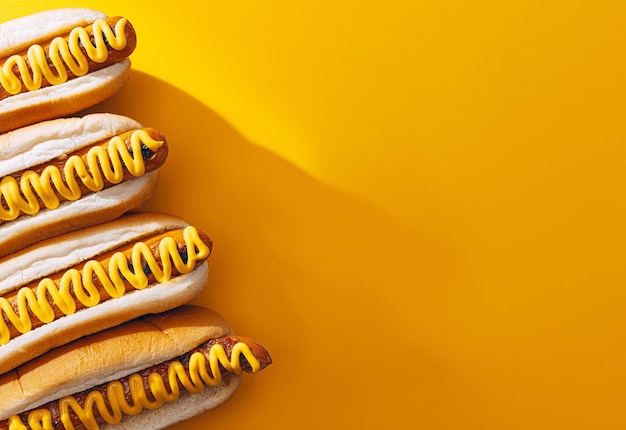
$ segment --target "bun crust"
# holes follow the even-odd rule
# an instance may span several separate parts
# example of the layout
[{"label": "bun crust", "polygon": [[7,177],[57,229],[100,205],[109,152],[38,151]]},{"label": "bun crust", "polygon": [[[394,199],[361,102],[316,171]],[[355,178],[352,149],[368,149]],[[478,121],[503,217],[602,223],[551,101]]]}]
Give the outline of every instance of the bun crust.
[{"label": "bun crust", "polygon": [[[7,344],[0,346],[0,374],[9,371],[31,359],[65,343],[149,313],[159,313],[184,304],[199,296],[208,280],[208,263],[205,261],[197,266],[191,273],[173,278],[167,282],[154,284],[147,288],[130,292],[122,296],[62,317],[10,340]],[[186,226],[185,222],[172,216],[152,213],[132,213],[106,224],[94,226],[84,231],[78,231],[53,238],[23,250],[12,258],[7,257],[0,260],[0,275],[6,275],[6,280],[0,282],[1,293],[4,294],[30,282],[50,275],[122,245],[156,233]],[[30,266],[31,261],[38,262]]]},{"label": "bun crust", "polygon": [[[164,314],[144,316],[110,329],[80,339],[53,350],[0,377],[0,398],[4,400],[0,406],[0,419],[5,419],[12,414],[37,407],[48,402],[130,374],[158,363],[177,357],[210,339],[231,334],[231,329],[225,320],[215,312],[199,306],[184,305]],[[216,390],[216,400],[226,400],[237,388],[239,377],[235,377],[221,390]],[[149,425],[140,428],[157,428]]]},{"label": "bun crust", "polygon": [[[0,101],[0,133],[2,133],[49,119],[70,115],[95,105],[119,92],[127,84],[130,73],[130,59],[126,59],[97,71],[69,80],[65,83],[15,95]],[[59,8],[29,15],[5,22],[0,24],[0,59],[5,59],[16,53],[21,53],[34,44],[42,44],[47,40],[66,33],[73,27],[87,25],[100,18],[107,18],[106,14],[86,8]]]},{"label": "bun crust", "polygon": [[[75,201],[64,201],[57,209],[51,210],[43,209],[35,215],[25,215],[0,224],[0,256],[7,255],[41,240],[67,232],[112,220],[131,210],[140,208],[154,193],[158,184],[159,169],[142,176],[128,180],[94,193],[87,194]],[[140,123],[124,116],[98,113],[85,116],[81,118],[70,118],[51,120],[25,127],[0,136],[0,176],[5,176],[60,157],[71,152],[126,131],[141,127]]]}]

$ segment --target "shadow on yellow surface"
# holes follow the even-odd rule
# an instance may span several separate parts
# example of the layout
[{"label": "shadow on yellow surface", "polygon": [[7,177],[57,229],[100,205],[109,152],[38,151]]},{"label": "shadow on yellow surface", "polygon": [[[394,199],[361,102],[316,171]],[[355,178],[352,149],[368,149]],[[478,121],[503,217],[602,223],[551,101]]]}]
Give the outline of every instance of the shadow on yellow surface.
[{"label": "shadow on yellow surface", "polygon": [[[373,422],[385,422],[391,428],[418,414],[421,423],[446,421],[433,407],[445,397],[446,408],[455,409],[454,394],[449,392],[446,382],[451,380],[422,338],[431,330],[422,326],[436,310],[432,287],[426,285],[445,275],[442,255],[447,254],[427,239],[414,236],[380,211],[318,182],[280,157],[248,141],[208,107],[173,86],[136,70],[124,92],[91,110],[125,114],[150,127],[160,129],[167,137],[171,148],[156,194],[144,208],[176,214],[207,232],[214,241],[209,285],[197,302],[223,313],[237,333],[257,338],[271,351],[275,364],[260,374],[246,377],[234,399],[212,414],[193,419],[200,429],[210,420],[211,426],[228,425],[250,428],[259,420],[264,420],[264,428],[321,428],[327,423],[348,428]],[[406,285],[399,291],[409,292],[400,297],[392,291],[399,282]],[[447,416],[466,420],[461,411]],[[429,301],[427,310],[418,304]]]}]

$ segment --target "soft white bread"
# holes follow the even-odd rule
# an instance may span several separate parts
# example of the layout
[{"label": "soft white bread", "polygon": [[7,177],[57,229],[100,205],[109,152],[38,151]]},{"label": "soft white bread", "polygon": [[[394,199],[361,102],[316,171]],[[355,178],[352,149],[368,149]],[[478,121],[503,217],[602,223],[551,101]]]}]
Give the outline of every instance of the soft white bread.
[{"label": "soft white bread", "polygon": [[0,257],[0,296],[16,289],[30,282],[50,275],[73,266],[77,263],[112,250],[120,246],[137,240],[150,235],[188,226],[187,222],[176,216],[165,213],[142,211],[137,212],[130,212],[119,218],[110,222],[70,232],[60,236],[47,239],[36,244],[22,249],[10,256]]},{"label": "soft white bread", "polygon": [[140,208],[147,199],[155,192],[158,182],[159,171],[154,171],[133,180],[124,182],[96,193],[87,195],[75,202],[64,202],[54,211],[44,210],[33,216],[26,216],[10,222],[0,225],[0,256],[9,255],[25,246],[30,245],[38,241],[70,231],[94,225],[114,219],[131,210]]},{"label": "soft white bread", "polygon": [[[73,114],[92,106],[110,97],[122,89],[127,84],[130,72],[130,60],[124,60],[83,76],[72,79],[60,84],[14,95],[0,101],[0,133],[45,120]],[[32,44],[42,44],[47,40],[66,33],[73,27],[87,25],[99,18],[106,18],[106,15],[98,11],[82,8],[62,8],[44,11],[5,22],[0,24],[0,59],[7,58],[14,54],[23,52]]]},{"label": "soft white bread", "polygon": [[[184,354],[207,340],[231,334],[231,330],[226,321],[217,313],[199,306],[185,305],[160,315],[147,315],[102,332],[91,335],[60,347],[0,377],[0,419],[5,419],[10,415],[32,409],[53,400],[89,389],[94,386],[124,377],[133,373]],[[184,396],[195,403],[207,401],[202,405],[190,406],[185,402],[177,401],[155,411],[144,410],[140,415],[142,424],[125,419],[117,428],[130,429],[162,428],[167,425],[216,406],[230,397],[236,389],[241,377],[230,374],[223,384],[214,388],[205,388],[204,394]],[[154,420],[156,415],[155,424],[146,425],[146,420]]]},{"label": "soft white bread", "polygon": [[26,50],[30,45],[43,42],[49,38],[64,34],[76,25],[85,25],[97,19],[107,17],[103,12],[85,8],[56,8],[58,9],[47,10],[16,18],[15,19],[0,23],[0,58],[8,57],[14,53]]},{"label": "soft white bread", "polygon": [[132,129],[142,127],[141,123],[129,117],[110,113],[95,113],[79,117],[55,119],[28,126],[0,135],[0,176],[5,176],[61,157],[71,152]]},{"label": "soft white bread", "polygon": [[[157,187],[159,174],[158,169],[143,175],[126,181],[94,193],[83,195],[79,200],[62,202],[58,209],[48,210],[44,208],[35,215],[24,215],[12,221],[6,221],[0,224],[0,256],[6,255],[33,243],[62,233],[115,219],[127,211],[141,207],[146,200],[153,195]],[[77,118],[66,118],[47,121],[25,127],[0,135],[0,178],[5,177],[52,160],[63,158],[67,154],[87,146],[141,126],[138,122],[125,116],[102,113],[96,113]]]},{"label": "soft white bread", "polygon": [[[117,298],[108,300],[57,319],[11,339],[5,344],[0,346],[0,375],[51,349],[78,338],[119,324],[145,314],[162,312],[184,304],[197,297],[202,291],[208,280],[208,263],[197,264],[192,272],[172,278],[167,282],[151,284],[148,288],[131,291]],[[52,238],[26,248],[15,254],[0,259],[0,294],[5,294],[29,283],[54,274],[123,245],[138,241],[148,236],[187,226],[186,222],[175,216],[150,212],[132,212],[110,222]]]},{"label": "soft white bread", "polygon": [[12,96],[0,101],[0,133],[2,133],[42,121],[67,116],[79,112],[95,105],[111,97],[120,91],[127,85],[130,75],[131,63],[129,59],[125,60],[58,85],[45,87],[36,91],[26,92]]}]

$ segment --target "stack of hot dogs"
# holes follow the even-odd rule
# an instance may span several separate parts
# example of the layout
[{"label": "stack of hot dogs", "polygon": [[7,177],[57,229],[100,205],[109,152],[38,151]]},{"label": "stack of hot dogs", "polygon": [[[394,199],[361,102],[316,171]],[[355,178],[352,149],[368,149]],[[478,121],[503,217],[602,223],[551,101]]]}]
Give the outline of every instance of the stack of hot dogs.
[{"label": "stack of hot dogs", "polygon": [[234,335],[226,321],[212,310],[189,304],[206,286],[212,242],[208,235],[174,215],[141,211],[142,204],[155,192],[159,171],[168,157],[168,144],[163,133],[111,112],[80,116],[80,112],[117,93],[127,83],[130,67],[129,57],[136,45],[135,32],[129,20],[86,9],[58,9],[35,14],[0,24],[0,314],[0,429],[159,429],[214,408],[230,398],[238,386],[243,372],[257,372],[272,363],[267,351],[254,340]]}]

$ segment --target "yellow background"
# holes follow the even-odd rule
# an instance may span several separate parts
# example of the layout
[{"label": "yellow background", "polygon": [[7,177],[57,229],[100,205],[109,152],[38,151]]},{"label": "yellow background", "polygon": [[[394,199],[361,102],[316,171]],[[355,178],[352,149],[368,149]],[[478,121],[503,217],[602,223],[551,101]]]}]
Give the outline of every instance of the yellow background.
[{"label": "yellow background", "polygon": [[147,208],[175,213],[209,233],[215,241],[209,285],[198,302],[224,313],[237,332],[263,341],[276,363],[261,374],[246,377],[234,398],[219,409],[173,429],[241,428],[246,429],[396,428],[437,429],[626,429],[626,131],[626,2],[621,0],[337,1],[42,1],[3,0],[0,7],[0,21],[50,7],[81,5],[129,18],[139,33],[131,80],[126,90],[96,108],[130,116],[167,134],[171,150],[159,188]]}]

